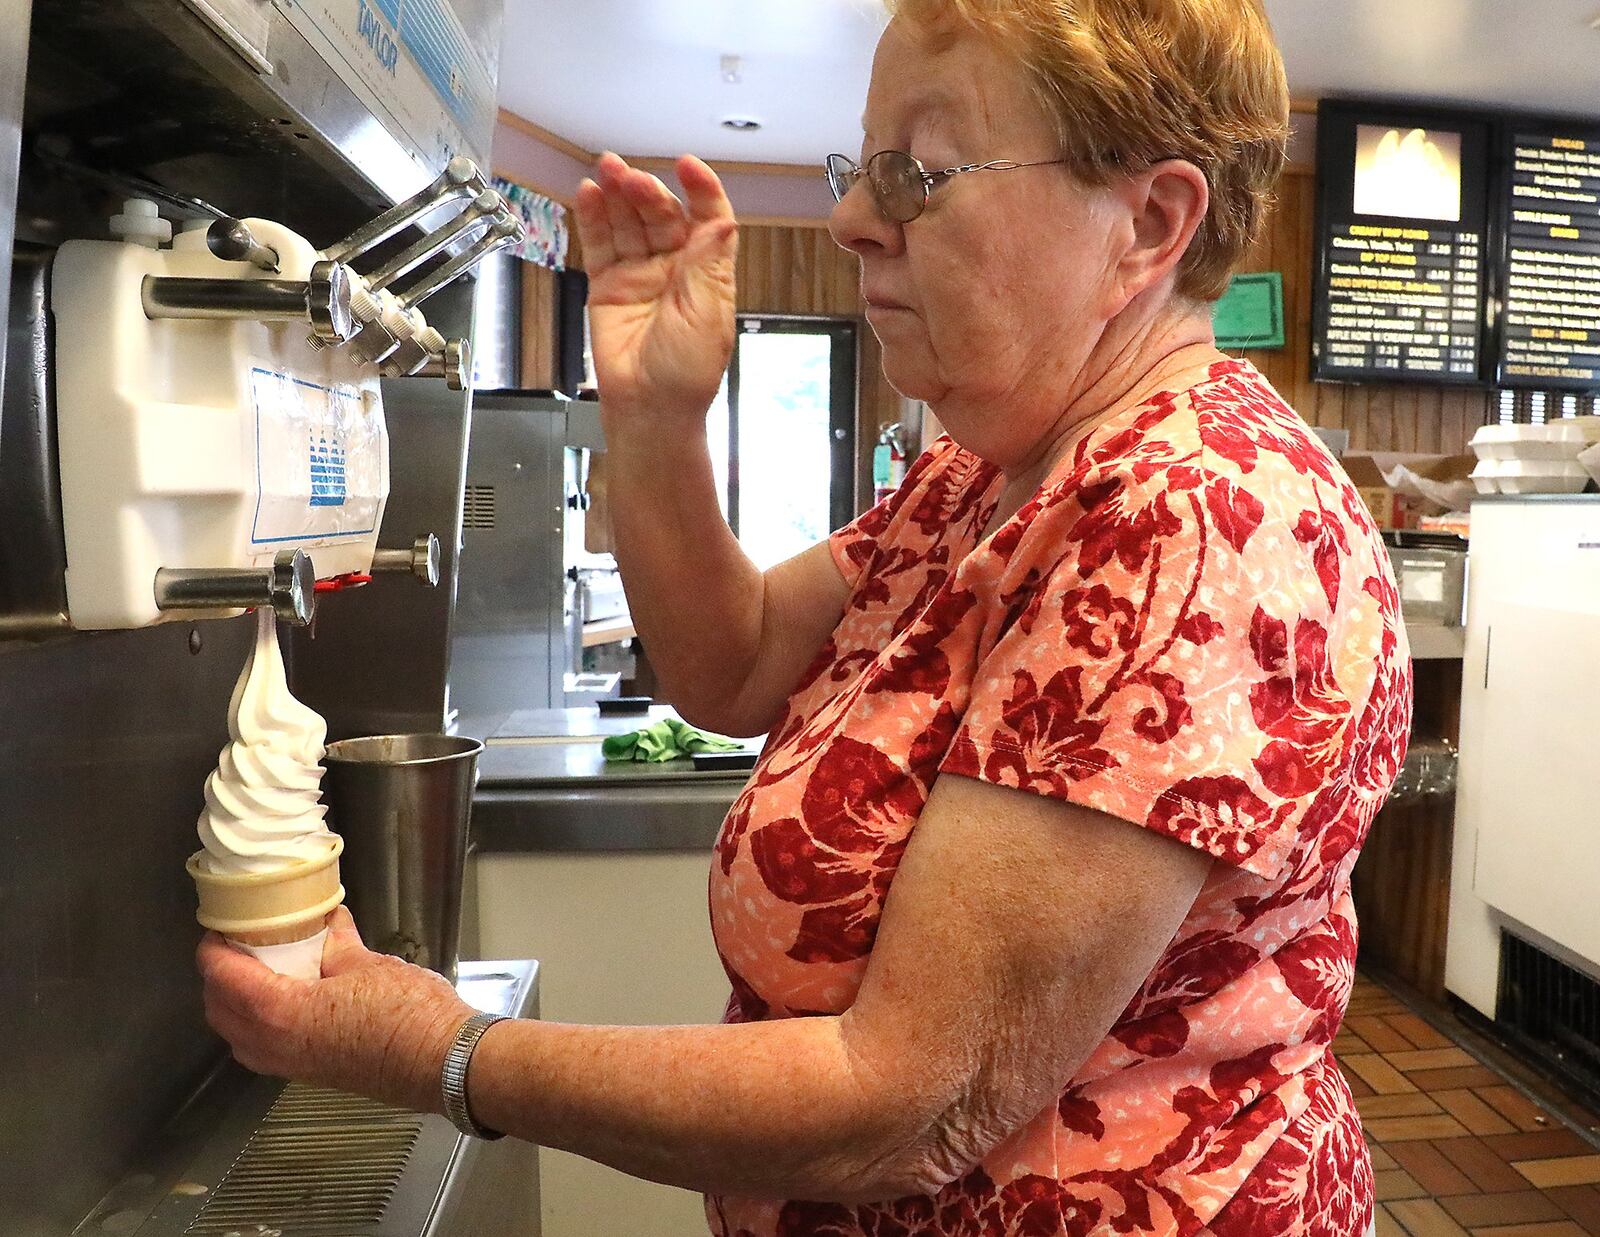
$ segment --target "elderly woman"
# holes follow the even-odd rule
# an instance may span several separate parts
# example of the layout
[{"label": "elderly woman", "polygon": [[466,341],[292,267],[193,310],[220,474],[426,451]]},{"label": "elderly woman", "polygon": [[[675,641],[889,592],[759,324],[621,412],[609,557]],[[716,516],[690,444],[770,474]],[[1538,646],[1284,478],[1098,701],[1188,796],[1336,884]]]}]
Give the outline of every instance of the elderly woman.
[{"label": "elderly woman", "polygon": [[[860,161],[833,157],[834,239],[855,253],[889,379],[948,426],[891,498],[814,549],[761,575],[720,520],[703,425],[733,341],[736,224],[715,175],[698,160],[679,163],[685,199],[611,155],[579,196],[621,564],[634,614],[671,699],[696,723],[770,738],[715,847],[709,902],[733,997],[721,1027],[610,1028],[503,1021],[482,1032],[469,1059],[463,1122],[589,1156],[634,1174],[703,1191],[719,1237],[819,1234],[1358,1234],[1373,1214],[1372,1175],[1351,1095],[1328,1051],[1350,992],[1356,943],[1348,874],[1403,752],[1410,708],[1408,657],[1386,555],[1357,495],[1315,438],[1253,368],[1214,350],[1208,309],[1256,234],[1283,157],[1288,101],[1282,66],[1257,0],[903,0],[878,49]],[[245,1064],[439,1111],[441,1064],[469,1013],[440,979],[365,951],[341,914],[319,983],[280,979],[211,938],[201,948],[210,1018]]]}]

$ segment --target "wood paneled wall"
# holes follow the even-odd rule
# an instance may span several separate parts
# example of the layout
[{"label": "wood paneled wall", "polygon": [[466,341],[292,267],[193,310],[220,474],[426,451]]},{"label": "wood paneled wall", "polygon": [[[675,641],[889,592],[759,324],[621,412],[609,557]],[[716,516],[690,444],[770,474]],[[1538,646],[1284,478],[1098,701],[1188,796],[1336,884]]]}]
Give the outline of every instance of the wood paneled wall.
[{"label": "wood paneled wall", "polygon": [[858,510],[870,505],[872,493],[871,458],[880,425],[901,419],[901,399],[882,377],[881,352],[876,339],[865,322],[857,258],[835,245],[825,228],[743,226],[737,272],[739,312],[847,317],[858,322],[859,386],[856,493]]},{"label": "wood paneled wall", "polygon": [[1487,393],[1429,386],[1386,386],[1313,383],[1310,376],[1311,297],[1316,179],[1309,173],[1296,171],[1282,178],[1276,208],[1260,243],[1241,269],[1248,271],[1277,271],[1283,274],[1287,346],[1281,350],[1244,352],[1309,424],[1349,430],[1352,452],[1385,452],[1464,453],[1472,433],[1484,423],[1491,401]]},{"label": "wood paneled wall", "polygon": [[518,384],[525,389],[554,389],[556,378],[558,316],[557,311],[557,277],[555,272],[533,263],[519,261],[521,310]]}]

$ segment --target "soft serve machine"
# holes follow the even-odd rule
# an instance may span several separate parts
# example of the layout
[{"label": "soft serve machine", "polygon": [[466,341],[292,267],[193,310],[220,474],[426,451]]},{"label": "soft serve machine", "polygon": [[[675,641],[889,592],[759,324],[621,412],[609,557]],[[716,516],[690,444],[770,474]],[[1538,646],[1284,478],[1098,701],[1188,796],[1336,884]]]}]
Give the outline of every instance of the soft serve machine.
[{"label": "soft serve machine", "polygon": [[[462,1141],[448,1123],[243,1074],[203,1024],[191,954],[198,934],[183,867],[204,774],[225,736],[227,701],[254,628],[245,611],[269,606],[293,633],[288,650],[295,693],[327,716],[332,736],[442,727],[470,406],[471,270],[521,237],[521,226],[483,174],[493,122],[501,0],[9,0],[0,28],[0,265],[9,267],[0,434],[0,981],[0,1231],[17,1237],[61,1233],[321,1235],[538,1232],[537,1169],[532,1148]],[[462,967],[469,1001],[514,1014],[534,1011],[535,972],[529,963]]]},{"label": "soft serve machine", "polygon": [[[436,372],[457,392],[469,382],[470,348],[465,339],[445,340],[418,306],[496,250],[521,238],[522,227],[470,159],[456,156],[433,183],[324,251],[272,220],[201,219],[175,236],[152,199],[130,198],[108,224],[117,241],[71,240],[59,247],[52,274],[51,310],[55,326],[56,431],[66,556],[66,611],[42,621],[83,630],[138,627],[267,605],[295,626],[311,623],[318,591],[370,582],[373,571],[412,571],[430,586],[439,584],[439,543],[430,531],[405,548],[377,549],[390,487],[388,438],[379,380]],[[457,202],[465,208],[365,275],[355,265],[383,242]],[[396,290],[397,281],[459,244],[464,246]]]}]

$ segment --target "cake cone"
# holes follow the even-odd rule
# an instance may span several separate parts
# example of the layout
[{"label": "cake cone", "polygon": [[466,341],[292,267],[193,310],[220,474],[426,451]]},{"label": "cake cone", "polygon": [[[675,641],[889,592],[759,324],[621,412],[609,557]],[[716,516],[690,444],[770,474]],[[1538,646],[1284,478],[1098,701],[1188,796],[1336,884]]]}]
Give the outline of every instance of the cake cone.
[{"label": "cake cone", "polygon": [[185,865],[197,888],[199,897],[198,922],[237,944],[254,949],[288,945],[316,937],[324,931],[326,918],[345,899],[338,866],[344,839],[331,834],[324,854],[266,873],[219,873],[208,870],[204,849],[191,856]]}]

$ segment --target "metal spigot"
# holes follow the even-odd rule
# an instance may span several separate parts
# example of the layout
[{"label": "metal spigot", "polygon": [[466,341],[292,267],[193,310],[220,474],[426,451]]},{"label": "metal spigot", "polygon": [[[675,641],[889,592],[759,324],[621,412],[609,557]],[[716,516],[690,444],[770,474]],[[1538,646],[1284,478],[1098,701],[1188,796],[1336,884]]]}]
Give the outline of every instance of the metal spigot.
[{"label": "metal spigot", "polygon": [[276,273],[279,269],[279,256],[276,250],[260,243],[243,221],[231,218],[220,218],[209,227],[206,236],[208,248],[213,255],[224,261],[245,261],[265,272]]},{"label": "metal spigot", "polygon": [[429,587],[437,587],[440,579],[440,546],[436,536],[431,533],[418,537],[411,548],[391,549],[379,549],[374,552],[371,570],[373,574],[395,572],[409,572]]},{"label": "metal spigot", "polygon": [[278,553],[271,568],[221,569],[163,568],[157,571],[154,582],[155,601],[159,610],[251,609],[270,605],[280,619],[297,626],[309,626],[316,610],[315,573],[311,558],[302,550],[286,550]]},{"label": "metal spigot", "polygon": [[349,268],[338,262],[320,261],[312,266],[308,280],[228,279],[146,276],[142,284],[142,304],[147,317],[153,319],[308,321],[316,338],[328,342],[344,342],[354,330],[355,320],[352,310],[352,287]]},{"label": "metal spigot", "polygon": [[395,378],[410,376],[444,378],[448,388],[453,391],[465,391],[470,384],[472,372],[472,353],[469,339],[460,338],[445,340],[442,349],[436,354],[428,354],[417,339],[406,341],[384,364],[381,371],[384,377]]}]

